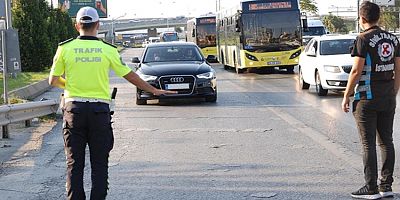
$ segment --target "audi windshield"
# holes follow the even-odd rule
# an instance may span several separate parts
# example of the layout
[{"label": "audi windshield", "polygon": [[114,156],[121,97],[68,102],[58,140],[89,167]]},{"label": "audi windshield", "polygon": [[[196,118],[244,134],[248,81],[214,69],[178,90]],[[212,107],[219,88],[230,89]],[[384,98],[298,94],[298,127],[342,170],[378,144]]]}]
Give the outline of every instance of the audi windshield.
[{"label": "audi windshield", "polygon": [[187,46],[189,45],[183,46],[166,46],[152,47],[148,47],[144,56],[143,63],[158,62],[162,62],[183,61],[204,61],[202,56],[200,52],[196,46]]},{"label": "audi windshield", "polygon": [[243,41],[244,45],[244,49],[250,51],[263,52],[286,51],[297,49],[301,46],[301,40],[299,15],[298,12],[292,11],[285,12],[256,13],[243,14],[242,19],[242,23],[244,36]]}]

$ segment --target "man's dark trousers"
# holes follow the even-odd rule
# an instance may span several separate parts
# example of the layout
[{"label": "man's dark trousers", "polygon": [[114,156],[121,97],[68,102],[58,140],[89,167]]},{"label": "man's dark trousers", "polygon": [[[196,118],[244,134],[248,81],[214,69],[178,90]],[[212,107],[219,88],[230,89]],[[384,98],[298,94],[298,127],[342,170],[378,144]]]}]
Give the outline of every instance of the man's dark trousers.
[{"label": "man's dark trousers", "polygon": [[396,105],[396,100],[395,96],[389,96],[387,97],[379,98],[371,100],[364,100],[354,101],[353,106],[353,112],[358,128],[363,149],[364,174],[366,183],[370,188],[376,187],[378,175],[377,166],[376,139],[378,135],[378,141],[381,151],[382,165],[380,185],[387,185],[391,186],[393,181],[393,174],[395,159],[395,154],[393,142],[393,122]]},{"label": "man's dark trousers", "polygon": [[96,200],[105,199],[108,188],[108,161],[109,153],[113,147],[114,139],[111,124],[109,105],[105,103],[95,102],[67,102],[64,107],[64,113],[63,128],[65,152],[67,159],[67,180],[66,187],[68,199],[75,200],[81,200],[85,199],[83,180],[85,161],[85,153],[86,145],[88,144],[90,153],[90,157],[92,186],[90,200]]}]

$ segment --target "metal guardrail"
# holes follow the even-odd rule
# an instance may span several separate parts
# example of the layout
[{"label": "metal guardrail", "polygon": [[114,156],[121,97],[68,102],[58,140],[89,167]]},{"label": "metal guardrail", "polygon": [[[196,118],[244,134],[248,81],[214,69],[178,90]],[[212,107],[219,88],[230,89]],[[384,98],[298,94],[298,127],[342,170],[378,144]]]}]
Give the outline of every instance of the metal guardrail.
[{"label": "metal guardrail", "polygon": [[43,116],[57,112],[59,105],[58,101],[54,100],[45,100],[47,101],[31,102],[20,104],[16,104],[6,105],[0,106],[0,126],[4,126],[9,124],[11,123],[29,120],[34,118]]}]

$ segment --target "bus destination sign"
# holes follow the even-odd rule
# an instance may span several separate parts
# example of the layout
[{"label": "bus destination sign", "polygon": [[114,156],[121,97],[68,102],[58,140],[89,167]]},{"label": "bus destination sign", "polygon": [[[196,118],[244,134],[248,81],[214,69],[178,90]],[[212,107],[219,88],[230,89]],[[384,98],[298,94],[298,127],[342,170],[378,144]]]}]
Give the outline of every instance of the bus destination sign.
[{"label": "bus destination sign", "polygon": [[263,10],[283,9],[288,9],[292,8],[292,6],[291,2],[272,2],[270,3],[253,3],[249,4],[249,9],[250,11]]},{"label": "bus destination sign", "polygon": [[216,18],[204,18],[199,20],[199,24],[211,24],[216,23]]}]

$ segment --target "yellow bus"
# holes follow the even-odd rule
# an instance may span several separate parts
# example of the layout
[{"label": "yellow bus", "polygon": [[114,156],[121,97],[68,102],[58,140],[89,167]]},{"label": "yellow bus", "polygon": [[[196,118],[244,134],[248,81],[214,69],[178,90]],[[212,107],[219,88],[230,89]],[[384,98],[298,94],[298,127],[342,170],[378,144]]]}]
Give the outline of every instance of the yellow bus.
[{"label": "yellow bus", "polygon": [[216,38],[216,16],[214,15],[212,16],[203,16],[195,18],[192,19],[187,22],[187,33],[186,37],[188,42],[193,42],[199,46],[203,53],[204,57],[208,58],[212,55],[215,59],[217,55]]},{"label": "yellow bus", "polygon": [[276,66],[282,69],[287,69],[287,71],[293,73],[294,66],[298,64],[298,58],[301,52],[302,41],[301,32],[301,17],[297,0],[250,0],[241,2],[233,8],[219,11],[217,15],[217,49],[219,62],[224,65],[226,70],[231,67],[236,69],[236,73],[241,73],[245,70],[251,68],[265,68],[272,71]]}]

